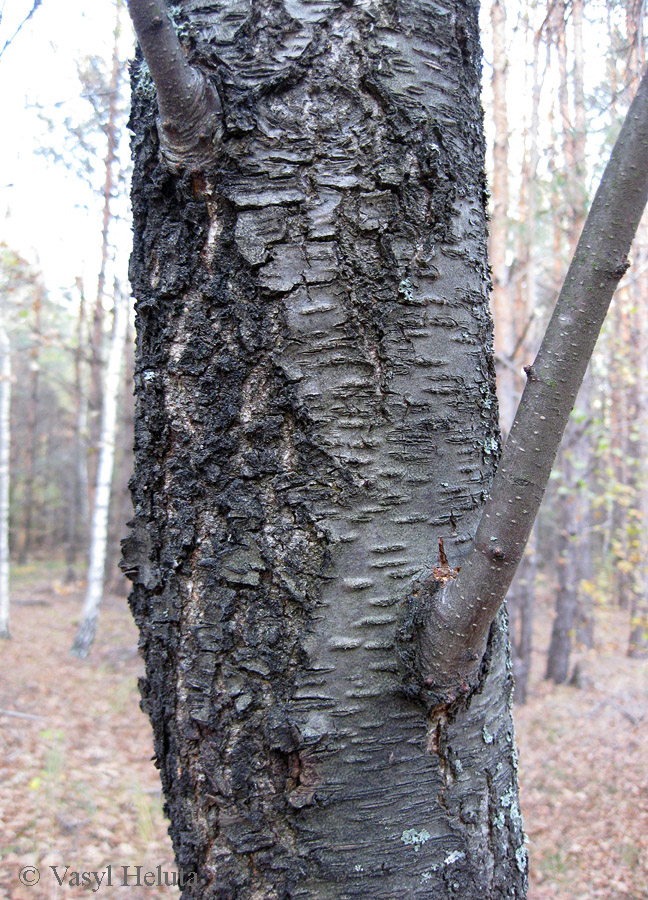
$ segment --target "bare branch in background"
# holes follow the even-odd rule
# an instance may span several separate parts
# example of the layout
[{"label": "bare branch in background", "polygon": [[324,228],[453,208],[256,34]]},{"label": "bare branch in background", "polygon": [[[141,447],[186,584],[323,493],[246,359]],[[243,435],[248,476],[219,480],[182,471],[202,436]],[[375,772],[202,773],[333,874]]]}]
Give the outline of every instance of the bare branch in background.
[{"label": "bare branch in background", "polygon": [[27,15],[18,26],[11,37],[7,39],[0,50],[0,60],[4,53],[15,39],[24,25],[30,20],[36,11],[42,4],[42,0],[34,0],[33,6]]}]

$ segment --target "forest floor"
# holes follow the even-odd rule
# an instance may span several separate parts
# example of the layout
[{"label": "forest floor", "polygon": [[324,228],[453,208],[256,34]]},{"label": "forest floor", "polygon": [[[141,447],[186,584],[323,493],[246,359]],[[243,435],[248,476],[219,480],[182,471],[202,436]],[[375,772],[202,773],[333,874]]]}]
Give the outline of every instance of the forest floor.
[{"label": "forest floor", "polygon": [[[89,659],[81,661],[69,657],[82,600],[80,589],[66,591],[43,578],[43,569],[20,571],[13,587],[12,640],[0,648],[0,899],[5,900],[64,900],[110,890],[110,896],[139,900],[178,897],[177,889],[157,885],[158,873],[174,873],[175,867],[163,816],[158,774],[151,761],[152,747],[150,725],[139,709],[137,678],[143,671],[136,649],[137,635],[124,598],[113,597],[103,606],[97,643]],[[529,703],[515,709],[522,801],[531,858],[530,900],[648,900],[648,662],[631,661],[624,655],[628,615],[615,610],[597,609],[595,650],[577,652],[582,688],[555,687],[542,680],[550,619],[549,604],[539,608]],[[72,887],[75,872],[107,871],[111,864],[112,885]],[[38,866],[42,875],[37,885],[23,886],[17,875],[24,866]],[[136,866],[141,866],[141,887],[136,886]],[[123,886],[123,866],[129,866],[127,886]],[[152,872],[153,885],[145,885],[145,872]],[[51,866],[65,882],[60,887]]]}]

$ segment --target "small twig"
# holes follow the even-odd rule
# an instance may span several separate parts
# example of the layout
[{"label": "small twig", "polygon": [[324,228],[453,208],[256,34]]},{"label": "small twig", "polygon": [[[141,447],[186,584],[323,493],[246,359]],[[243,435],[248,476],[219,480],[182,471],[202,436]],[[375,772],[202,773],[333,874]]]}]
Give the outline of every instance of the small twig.
[{"label": "small twig", "polygon": [[3,54],[15,39],[22,28],[31,18],[42,2],[42,0],[34,0],[34,2],[31,10],[18,26],[12,36],[6,40],[0,52],[0,60]]},{"label": "small twig", "polygon": [[0,716],[16,718],[36,721],[40,721],[44,719],[44,717],[40,715],[36,715],[24,713],[8,710],[0,709]]},{"label": "small twig", "polygon": [[221,104],[217,93],[201,72],[187,62],[173,24],[168,14],[164,0],[128,0],[128,7],[137,37],[156,89],[160,114],[158,129],[163,152],[171,166],[196,170],[202,168],[212,158],[214,142],[221,134]]}]

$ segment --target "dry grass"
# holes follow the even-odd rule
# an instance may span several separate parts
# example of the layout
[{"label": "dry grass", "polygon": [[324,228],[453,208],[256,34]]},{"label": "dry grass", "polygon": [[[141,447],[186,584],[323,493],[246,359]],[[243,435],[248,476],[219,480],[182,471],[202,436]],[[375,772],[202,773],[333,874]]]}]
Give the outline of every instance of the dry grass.
[{"label": "dry grass", "polygon": [[[179,896],[173,888],[121,886],[121,866],[142,865],[145,871],[175,871],[162,810],[158,775],[151,761],[152,746],[149,723],[139,710],[137,680],[142,668],[136,652],[136,634],[124,599],[111,598],[102,611],[99,640],[89,660],[81,662],[68,656],[81,604],[80,591],[65,593],[47,583],[35,584],[32,577],[20,579],[14,593],[12,640],[3,645],[0,675],[0,710],[19,711],[32,718],[0,717],[0,748],[2,779],[0,786],[0,898],[16,900],[59,900],[90,895],[88,888],[59,887],[48,865],[70,865],[70,871],[102,871],[113,865],[111,896],[153,900]],[[596,650],[578,653],[585,688],[554,687],[542,681],[544,653],[535,653],[530,702],[516,711],[522,799],[529,838],[532,870],[530,900],[648,900],[648,663],[628,660],[624,655],[627,626],[624,612],[599,610]],[[36,865],[43,871],[39,885],[22,886],[16,875],[24,865]],[[547,647],[550,610],[539,609],[536,647]]]}]

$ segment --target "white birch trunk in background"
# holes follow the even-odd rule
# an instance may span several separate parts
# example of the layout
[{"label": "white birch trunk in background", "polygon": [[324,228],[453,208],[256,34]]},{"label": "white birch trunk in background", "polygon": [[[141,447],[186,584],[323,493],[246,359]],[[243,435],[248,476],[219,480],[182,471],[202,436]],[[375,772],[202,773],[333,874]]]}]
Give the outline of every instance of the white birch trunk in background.
[{"label": "white birch trunk in background", "polygon": [[128,301],[119,291],[115,291],[115,318],[108,362],[104,385],[100,447],[96,484],[95,501],[91,526],[91,537],[86,595],[82,613],[82,620],[71,653],[82,658],[86,657],[95,637],[99,607],[103,593],[110,497],[114,462],[118,396],[120,384],[120,375],[128,314]]},{"label": "white birch trunk in background", "polygon": [[9,339],[4,327],[0,322],[0,638],[10,638],[9,623],[9,488],[10,466],[10,409],[11,387],[11,364]]}]

